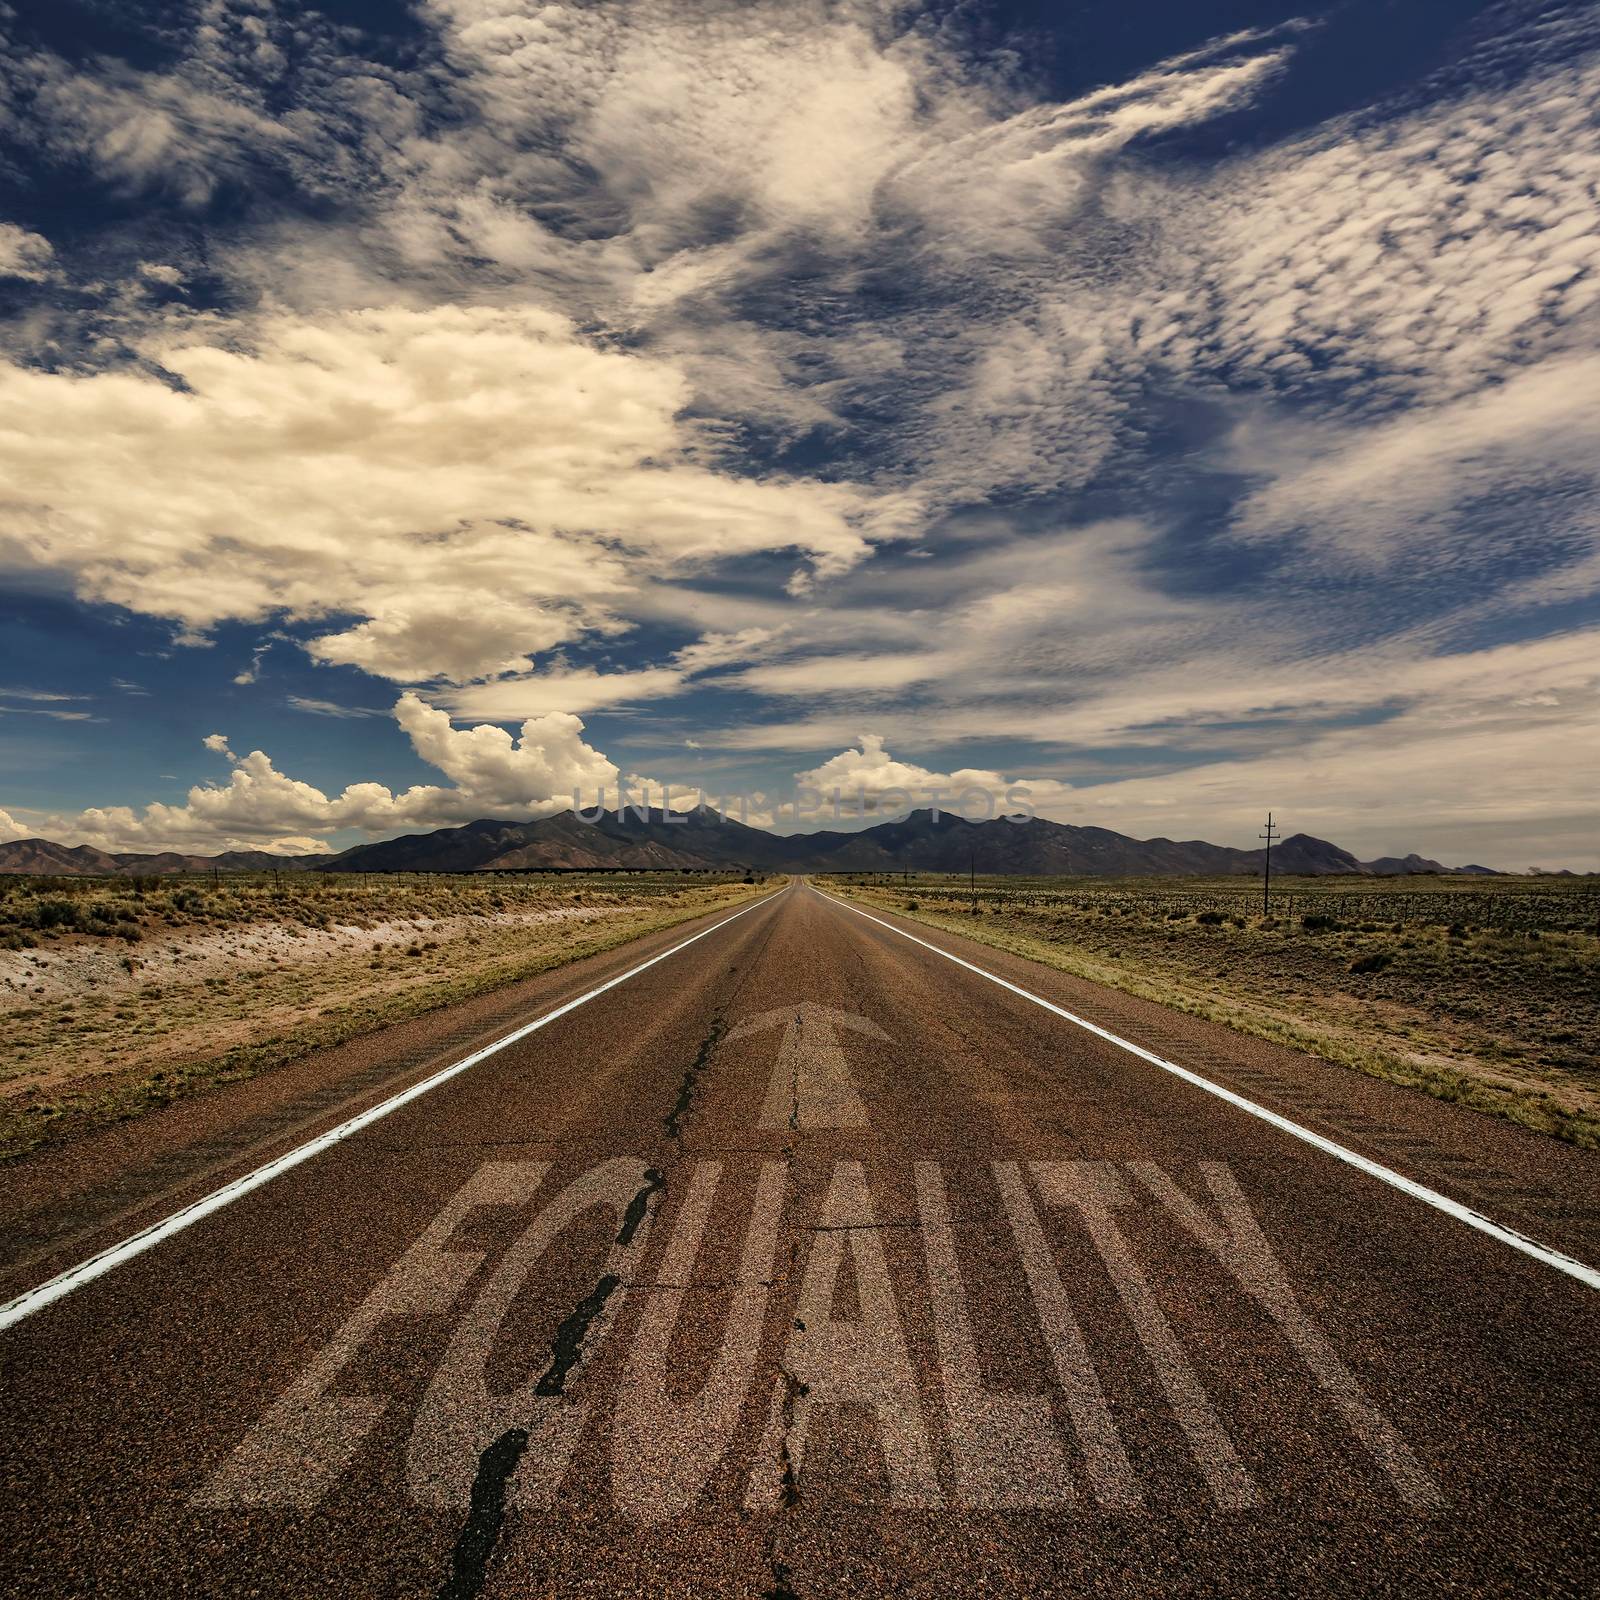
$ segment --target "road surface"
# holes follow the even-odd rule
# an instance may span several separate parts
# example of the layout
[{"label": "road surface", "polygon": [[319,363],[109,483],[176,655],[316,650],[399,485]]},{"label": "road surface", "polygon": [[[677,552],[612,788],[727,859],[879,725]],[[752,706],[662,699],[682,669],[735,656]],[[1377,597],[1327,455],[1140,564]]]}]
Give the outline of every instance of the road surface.
[{"label": "road surface", "polygon": [[[1600,1584],[1594,1537],[1599,1292],[1571,1263],[1600,1260],[1594,1157],[874,911],[871,918],[798,882],[769,898],[546,977],[516,1018],[475,1014],[465,1032],[538,1026],[456,1072],[462,1030],[377,1036],[356,1079],[324,1090],[306,1118],[269,1117],[253,1151],[231,1150],[193,1106],[55,1162],[70,1201],[46,1203],[36,1162],[15,1172],[10,1293],[57,1287],[14,1304],[4,1333],[6,1593],[58,1596],[987,1595],[1582,1595]],[[156,1242],[84,1272],[74,1267],[151,1224]],[[1503,1236],[1452,1213],[1455,1204],[1516,1231]]]}]

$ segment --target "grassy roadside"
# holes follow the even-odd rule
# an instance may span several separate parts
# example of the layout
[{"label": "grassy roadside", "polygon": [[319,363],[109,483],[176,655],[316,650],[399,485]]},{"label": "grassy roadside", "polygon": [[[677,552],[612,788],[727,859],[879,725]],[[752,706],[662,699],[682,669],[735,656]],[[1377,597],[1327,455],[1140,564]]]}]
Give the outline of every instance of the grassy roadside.
[{"label": "grassy roadside", "polygon": [[827,883],[834,891],[1078,976],[1588,1148],[1600,1148],[1600,942],[1594,931],[1596,889],[1589,885],[1435,881],[1387,889],[1318,880],[1288,880],[1271,916],[1260,915],[1260,885],[979,878],[974,892],[949,877],[889,881],[864,877]]},{"label": "grassy roadside", "polygon": [[[662,876],[430,881],[276,891],[249,884],[162,891],[181,905],[138,904],[141,932],[133,955],[115,917],[95,909],[25,956],[13,954],[0,998],[0,1024],[8,1041],[0,1062],[0,1162],[214,1087],[242,1081],[324,1048],[611,949],[644,935],[755,898],[773,885]],[[125,891],[110,889],[103,901],[118,902]]]}]

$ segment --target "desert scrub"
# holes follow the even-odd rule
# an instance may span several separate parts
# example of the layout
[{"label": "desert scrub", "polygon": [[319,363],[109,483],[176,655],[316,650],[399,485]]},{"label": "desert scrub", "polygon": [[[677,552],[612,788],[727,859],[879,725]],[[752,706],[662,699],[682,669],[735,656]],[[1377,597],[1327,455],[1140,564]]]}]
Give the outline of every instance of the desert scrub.
[{"label": "desert scrub", "polygon": [[[217,889],[201,882],[130,894],[123,882],[63,896],[77,907],[73,923],[57,922],[30,947],[7,949],[0,929],[0,1159],[226,1082],[238,1081],[322,1047],[619,945],[631,938],[753,897],[782,880],[749,886],[726,875],[596,875],[586,877],[577,902],[572,878],[338,879],[296,896],[271,881]],[[0,908],[33,907],[48,894],[14,892]],[[121,929],[143,928],[143,943],[130,948]]]},{"label": "desert scrub", "polygon": [[978,893],[998,914],[973,920],[965,878],[926,877],[891,881],[856,873],[837,882],[844,892],[1097,981],[1201,1015],[1584,1145],[1600,1146],[1600,889],[1594,879],[1466,878],[1276,880],[1270,907],[1264,915],[1260,880],[978,879]]}]

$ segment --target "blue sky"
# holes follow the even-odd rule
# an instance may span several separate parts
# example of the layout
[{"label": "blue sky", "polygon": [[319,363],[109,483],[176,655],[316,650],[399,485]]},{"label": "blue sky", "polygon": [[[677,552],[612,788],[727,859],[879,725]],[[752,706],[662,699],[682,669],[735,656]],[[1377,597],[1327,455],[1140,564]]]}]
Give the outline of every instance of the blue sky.
[{"label": "blue sky", "polygon": [[798,780],[871,792],[944,783],[1027,784],[1042,814],[1131,832],[1252,843],[1263,812],[1369,855],[1415,849],[1447,860],[1598,867],[1600,232],[1600,20],[1583,4],[905,4],[882,0],[538,5],[522,0],[292,6],[248,0],[172,4],[0,5],[0,830],[122,849],[320,848],[477,818],[542,816],[623,777],[776,798]]}]

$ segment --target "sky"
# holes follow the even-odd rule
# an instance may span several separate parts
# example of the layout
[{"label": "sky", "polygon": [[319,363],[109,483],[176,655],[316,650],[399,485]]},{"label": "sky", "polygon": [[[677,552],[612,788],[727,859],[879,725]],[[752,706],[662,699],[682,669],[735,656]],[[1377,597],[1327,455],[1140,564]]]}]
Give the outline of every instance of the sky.
[{"label": "sky", "polygon": [[1600,11],[1584,3],[1358,0],[1318,7],[1212,1],[606,0],[334,0],[315,9],[268,0],[0,0],[0,840],[38,835],[115,850],[325,849],[487,817],[538,818],[624,779],[750,797],[758,821],[798,782],[855,791],[1024,783],[1040,815],[1128,832],[1254,846],[1264,814],[1368,856],[1416,850],[1455,865],[1600,867]]}]

